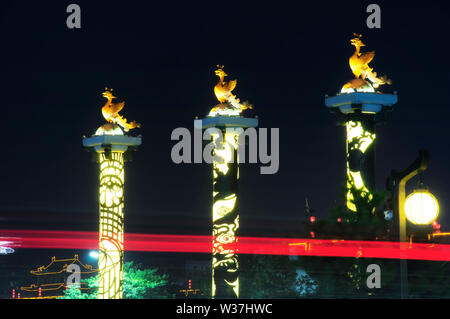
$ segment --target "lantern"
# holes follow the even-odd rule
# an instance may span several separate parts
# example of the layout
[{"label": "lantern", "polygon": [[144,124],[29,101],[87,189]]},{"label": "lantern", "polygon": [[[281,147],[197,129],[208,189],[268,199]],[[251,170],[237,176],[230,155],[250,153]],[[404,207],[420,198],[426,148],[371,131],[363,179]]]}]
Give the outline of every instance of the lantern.
[{"label": "lantern", "polygon": [[432,223],[437,217],[439,213],[439,207],[437,199],[426,189],[417,189],[406,198],[405,207],[405,213],[408,220],[414,224],[423,225],[427,225]]}]

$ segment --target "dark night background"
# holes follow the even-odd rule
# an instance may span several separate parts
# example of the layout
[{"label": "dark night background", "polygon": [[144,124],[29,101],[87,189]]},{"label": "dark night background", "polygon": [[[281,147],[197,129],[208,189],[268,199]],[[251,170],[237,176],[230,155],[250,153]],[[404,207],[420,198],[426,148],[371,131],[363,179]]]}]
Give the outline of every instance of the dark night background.
[{"label": "dark night background", "polygon": [[368,2],[356,1],[304,4],[222,3],[199,6],[176,3],[73,1],[81,6],[81,29],[67,29],[66,24],[68,1],[32,2],[2,1],[0,21],[1,56],[0,98],[2,106],[2,142],[0,198],[0,228],[21,228],[97,230],[98,211],[97,196],[97,166],[81,145],[82,135],[92,135],[103,122],[101,108],[106,100],[100,95],[106,86],[114,89],[115,95],[126,102],[123,116],[142,123],[142,128],[131,133],[143,135],[143,143],[126,169],[126,228],[128,232],[210,234],[211,168],[208,164],[174,164],[169,154],[174,143],[170,139],[171,131],[179,126],[193,129],[194,116],[203,117],[216,102],[213,89],[217,81],[214,71],[217,64],[224,65],[230,79],[239,79],[234,93],[242,100],[248,100],[256,106],[245,115],[259,115],[260,127],[280,129],[280,169],[276,175],[259,175],[259,164],[241,165],[241,235],[287,236],[296,231],[304,214],[304,199],[306,195],[318,216],[326,216],[337,198],[345,176],[345,133],[324,106],[324,94],[336,94],[343,84],[353,77],[347,61],[354,51],[349,41],[354,32],[363,33],[364,51],[375,50],[377,55],[371,65],[380,75],[387,74],[394,83],[381,89],[385,92],[398,91],[399,100],[386,125],[378,127],[376,164],[378,189],[383,189],[391,169],[405,169],[416,157],[419,149],[426,148],[431,152],[430,166],[424,175],[424,181],[439,200],[441,209],[440,222],[443,230],[449,229],[450,150],[448,146],[449,92],[450,70],[448,36],[450,11],[442,4],[429,1],[420,5],[410,2],[376,2],[382,7],[381,29],[368,29],[366,23]]}]

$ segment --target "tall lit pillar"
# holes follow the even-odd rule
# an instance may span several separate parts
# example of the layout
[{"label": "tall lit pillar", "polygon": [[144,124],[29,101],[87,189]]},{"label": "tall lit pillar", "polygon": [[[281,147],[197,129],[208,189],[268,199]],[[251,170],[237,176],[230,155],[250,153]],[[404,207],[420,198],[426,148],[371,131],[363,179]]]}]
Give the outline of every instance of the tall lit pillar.
[{"label": "tall lit pillar", "polygon": [[213,194],[212,217],[212,233],[213,237],[212,250],[212,298],[239,298],[239,268],[238,253],[236,248],[239,225],[239,196],[238,185],[239,177],[238,154],[239,147],[245,147],[239,143],[239,134],[235,128],[242,128],[255,127],[259,124],[257,118],[246,118],[238,116],[215,116],[202,119],[202,129],[214,127],[222,132],[222,134],[211,134],[215,146],[212,153],[217,157],[213,162]]},{"label": "tall lit pillar", "polygon": [[379,76],[369,64],[374,58],[376,51],[360,52],[366,45],[361,41],[362,35],[354,34],[354,38],[350,39],[350,44],[355,47],[355,51],[348,61],[351,70],[355,78],[344,84],[339,94],[335,96],[325,98],[325,103],[329,110],[337,115],[338,125],[346,126],[346,174],[347,194],[346,205],[349,210],[355,212],[359,209],[355,207],[352,189],[357,189],[370,198],[375,188],[375,145],[376,139],[375,126],[385,119],[385,113],[390,110],[397,101],[397,94],[384,94],[377,91],[380,86],[393,83],[385,76]]},{"label": "tall lit pillar", "polygon": [[350,190],[352,185],[370,196],[375,188],[375,149],[376,135],[375,128],[377,124],[384,121],[386,111],[391,110],[393,105],[397,102],[397,95],[367,92],[355,92],[351,93],[342,93],[332,97],[325,97],[325,103],[330,111],[336,115],[338,124],[346,127],[346,176],[348,192],[347,193],[347,208],[356,213],[357,209],[353,203],[353,196]]},{"label": "tall lit pillar", "polygon": [[123,294],[122,282],[123,276],[124,214],[124,186],[125,178],[124,161],[127,156],[127,152],[131,151],[141,144],[141,137],[135,137],[124,135],[123,131],[116,125],[107,124],[98,129],[95,135],[83,139],[83,146],[91,149],[96,152],[96,157],[99,164],[99,175],[100,179],[99,184],[99,260],[98,264],[99,272],[99,276],[98,299],[121,299]]}]

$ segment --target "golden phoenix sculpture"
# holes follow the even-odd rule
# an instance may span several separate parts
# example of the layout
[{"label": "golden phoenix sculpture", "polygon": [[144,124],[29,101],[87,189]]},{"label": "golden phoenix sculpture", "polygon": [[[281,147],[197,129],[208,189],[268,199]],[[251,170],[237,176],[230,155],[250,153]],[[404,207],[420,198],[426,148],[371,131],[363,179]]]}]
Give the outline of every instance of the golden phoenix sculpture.
[{"label": "golden phoenix sculpture", "polygon": [[134,121],[129,123],[128,123],[126,118],[123,117],[118,113],[124,108],[125,102],[113,103],[112,100],[116,98],[112,93],[113,89],[104,88],[106,89],[102,94],[107,100],[106,104],[102,108],[102,114],[106,120],[109,124],[104,125],[103,128],[106,131],[113,129],[118,125],[122,127],[126,133],[131,129],[138,128],[142,126]]},{"label": "golden phoenix sculpture", "polygon": [[237,80],[224,81],[224,79],[227,75],[223,69],[225,67],[217,65],[217,70],[215,70],[215,74],[219,77],[219,82],[215,85],[214,90],[216,97],[220,103],[212,108],[208,116],[226,115],[230,116],[231,115],[238,116],[244,109],[251,109],[254,107],[247,102],[240,103],[240,100],[231,92],[236,88]]},{"label": "golden phoenix sculpture", "polygon": [[375,51],[361,53],[360,48],[366,45],[361,40],[362,35],[354,34],[354,38],[349,41],[355,48],[355,52],[349,59],[349,64],[355,78],[344,85],[340,93],[351,93],[355,91],[360,92],[375,92],[375,89],[384,84],[391,84],[391,80],[385,76],[381,77],[378,77],[376,72],[368,65],[373,59],[375,55]]}]

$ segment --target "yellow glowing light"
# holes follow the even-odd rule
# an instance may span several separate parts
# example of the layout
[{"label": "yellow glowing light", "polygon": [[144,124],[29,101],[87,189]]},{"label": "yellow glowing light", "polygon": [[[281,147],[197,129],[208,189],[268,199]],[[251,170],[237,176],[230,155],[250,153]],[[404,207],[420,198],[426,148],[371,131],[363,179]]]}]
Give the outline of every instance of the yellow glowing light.
[{"label": "yellow glowing light", "polygon": [[112,152],[108,158],[104,152],[99,155],[100,165],[100,182],[99,193],[100,215],[99,250],[99,276],[98,299],[118,299],[122,298],[122,275],[123,253],[123,225],[124,167],[123,154],[119,152]]},{"label": "yellow glowing light", "polygon": [[430,193],[426,190],[416,190],[408,196],[405,202],[405,212],[407,219],[411,222],[415,224],[422,225],[426,225],[432,223],[437,217],[439,213],[439,205],[437,199]]},{"label": "yellow glowing light", "polygon": [[220,200],[216,201],[213,205],[213,222],[223,217],[229,213],[231,211],[232,211],[235,205],[237,198],[236,194],[232,194],[224,199],[225,200]]},{"label": "yellow glowing light", "polygon": [[141,125],[135,121],[131,122],[127,122],[127,119],[118,114],[124,108],[125,102],[113,103],[112,100],[116,98],[113,94],[111,89],[106,89],[102,94],[107,100],[106,104],[102,108],[102,114],[108,123],[111,123],[119,125],[124,128],[125,131],[129,131],[130,129],[139,128]]},{"label": "yellow glowing light", "polygon": [[362,92],[375,92],[374,88],[378,88],[380,85],[391,84],[392,81],[385,76],[379,77],[368,64],[372,61],[375,55],[375,51],[365,52],[364,53],[360,52],[360,48],[366,45],[361,40],[361,35],[355,34],[355,38],[351,39],[351,44],[356,47],[354,54],[350,57],[349,62],[350,67],[355,77],[355,78],[344,85],[340,93],[351,93],[355,91]]},{"label": "yellow glowing light", "polygon": [[363,154],[367,149],[373,142],[375,140],[376,134],[365,131],[361,123],[362,122],[348,121],[346,125],[347,131],[347,143],[351,142],[355,139],[357,139],[358,143],[357,142],[357,147]]},{"label": "yellow glowing light", "polygon": [[[238,272],[239,267],[237,255],[234,247],[229,246],[237,242],[236,233],[239,227],[239,216],[236,212],[237,194],[233,193],[227,196],[221,197],[220,189],[213,190],[213,207],[212,211],[213,217],[213,242],[212,251],[213,255],[212,262],[212,296],[216,296],[216,291],[215,272],[218,267],[225,269],[230,276],[228,281],[227,276],[223,278],[224,282],[233,289],[235,296],[239,297],[239,281],[236,275],[230,275]],[[232,179],[239,176],[227,176],[230,172],[230,165],[237,165],[237,160],[235,157],[238,146],[238,134],[227,132],[224,136],[224,142],[221,148],[218,147],[214,149],[214,155],[220,159],[213,162],[213,185],[217,187],[218,178],[225,177]],[[213,138],[216,142],[219,137],[216,133]]]},{"label": "yellow glowing light", "polygon": [[351,179],[353,182],[354,186],[358,189],[360,189],[364,187],[365,186],[360,172],[353,172],[349,171],[350,177],[351,175]]},{"label": "yellow glowing light", "polygon": [[193,293],[194,295],[198,294],[196,293],[199,292],[199,289],[182,289],[184,290],[179,290],[179,292],[181,292],[185,294],[186,297],[187,295],[188,297],[189,293]]},{"label": "yellow glowing light", "polygon": [[445,232],[443,233],[433,233],[432,235],[433,237],[446,236],[450,236],[450,232]]},{"label": "yellow glowing light", "polygon": [[[238,133],[231,133],[229,132],[225,134],[223,143],[222,144],[222,148],[214,148],[214,155],[220,158],[222,161],[213,161],[214,168],[218,169],[222,174],[226,175],[228,172],[228,165],[233,162],[238,160],[233,157],[238,147]],[[217,134],[211,134],[216,144],[218,144],[217,138],[221,137]],[[217,177],[217,172],[214,171],[215,177]]]},{"label": "yellow glowing light", "polygon": [[[360,122],[349,121],[346,123],[347,139],[347,155],[352,149],[357,149],[364,154],[374,141],[377,134],[371,133],[365,130]],[[349,163],[347,161],[347,188],[350,189],[353,184],[357,189],[369,194],[369,198],[372,196],[369,191],[365,184],[359,171],[351,171],[349,167]],[[347,206],[351,211],[356,211],[356,207],[353,202],[353,195],[350,190],[347,193]]]},{"label": "yellow glowing light", "polygon": [[212,108],[208,116],[238,116],[243,110],[247,109],[251,109],[254,107],[246,102],[240,103],[240,99],[231,93],[235,88],[238,80],[225,81],[224,79],[227,75],[223,69],[223,66],[217,65],[218,69],[214,73],[219,77],[219,81],[214,88],[214,92],[220,104]]}]

